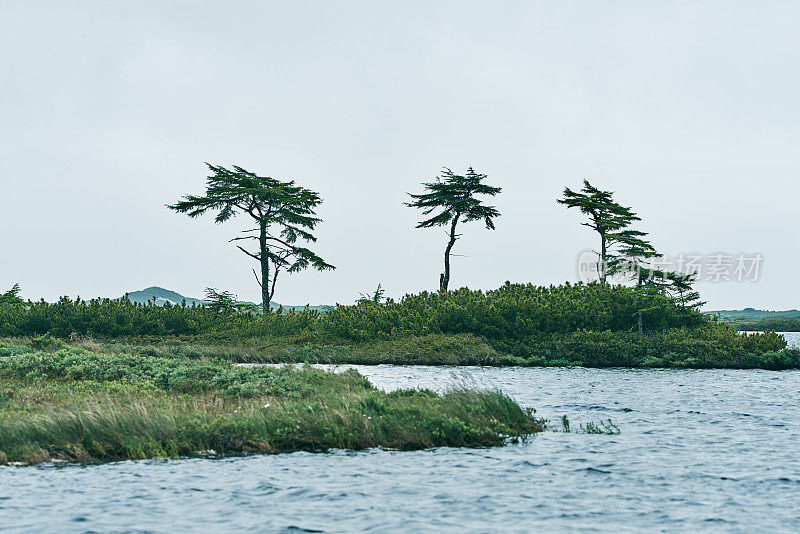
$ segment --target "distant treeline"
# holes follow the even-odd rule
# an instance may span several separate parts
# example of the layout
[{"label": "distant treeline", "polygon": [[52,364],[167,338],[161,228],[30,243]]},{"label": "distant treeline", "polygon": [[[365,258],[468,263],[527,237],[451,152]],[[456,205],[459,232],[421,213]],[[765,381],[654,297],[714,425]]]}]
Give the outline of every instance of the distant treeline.
[{"label": "distant treeline", "polygon": [[773,311],[759,310],[752,308],[746,308],[742,310],[722,310],[709,312],[709,315],[718,317],[720,321],[725,323],[738,330],[747,331],[762,331],[795,332],[800,331],[800,311],[796,310]]},{"label": "distant treeline", "polygon": [[765,331],[788,332],[800,332],[800,319],[790,319],[772,318],[770,319],[749,319],[725,320],[724,322],[737,330],[746,331]]}]

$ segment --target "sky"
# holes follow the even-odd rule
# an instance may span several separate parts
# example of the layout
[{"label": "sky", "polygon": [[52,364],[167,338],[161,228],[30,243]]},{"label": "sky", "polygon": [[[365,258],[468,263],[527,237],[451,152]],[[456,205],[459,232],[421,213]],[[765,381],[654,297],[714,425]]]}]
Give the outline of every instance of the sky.
[{"label": "sky", "polygon": [[[463,226],[454,254],[451,287],[495,288],[507,281],[552,284],[578,280],[576,261],[582,251],[600,246],[578,213],[555,203],[565,185],[576,189],[585,177],[637,212],[654,245],[667,255],[724,256],[730,280],[703,280],[698,286],[709,308],[800,309],[798,222],[800,199],[800,51],[800,2],[689,1],[473,2],[447,2],[103,2],[0,2],[0,291],[19,281],[25,298],[112,297],[154,285],[199,297],[207,286],[231,291],[244,300],[258,300],[259,290],[251,271],[254,263],[227,241],[248,225],[243,217],[217,226],[211,216],[194,220],[164,208],[185,194],[203,193],[207,163],[242,166],[257,173],[296,182],[321,193],[316,251],[338,269],[333,272],[304,272],[280,279],[274,300],[290,305],[348,303],[382,283],[390,297],[437,288],[446,237],[441,229],[414,229],[420,214],[402,204],[445,166],[459,172],[472,165],[503,192],[492,200],[502,214],[493,232],[476,222]],[[752,258],[741,283],[727,258]]]}]

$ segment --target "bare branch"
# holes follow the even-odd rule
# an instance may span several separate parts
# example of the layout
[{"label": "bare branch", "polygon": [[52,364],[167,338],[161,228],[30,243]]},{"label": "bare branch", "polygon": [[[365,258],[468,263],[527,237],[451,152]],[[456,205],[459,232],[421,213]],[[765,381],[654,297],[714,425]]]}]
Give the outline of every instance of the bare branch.
[{"label": "bare branch", "polygon": [[247,255],[259,261],[260,261],[260,255],[254,254],[248,251],[242,247],[238,245],[236,245],[238,249],[239,249]]}]

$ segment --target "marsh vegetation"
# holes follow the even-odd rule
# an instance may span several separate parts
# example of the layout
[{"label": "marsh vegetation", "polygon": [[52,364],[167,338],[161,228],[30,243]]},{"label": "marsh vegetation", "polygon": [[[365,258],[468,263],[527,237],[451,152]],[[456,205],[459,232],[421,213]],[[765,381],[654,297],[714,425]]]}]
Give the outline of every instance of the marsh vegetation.
[{"label": "marsh vegetation", "polygon": [[40,349],[28,344],[1,343],[0,348],[0,463],[18,462],[33,463],[56,459],[71,461],[103,461],[167,456],[222,455],[256,452],[320,451],[332,448],[359,449],[374,447],[414,449],[436,446],[487,446],[500,444],[509,437],[521,437],[542,430],[544,422],[499,391],[472,391],[461,388],[438,394],[428,390],[410,389],[385,393],[373,387],[365,378],[352,370],[335,374],[311,368],[267,367],[241,367],[219,359],[194,360],[121,352],[111,353],[79,347],[53,345]]}]

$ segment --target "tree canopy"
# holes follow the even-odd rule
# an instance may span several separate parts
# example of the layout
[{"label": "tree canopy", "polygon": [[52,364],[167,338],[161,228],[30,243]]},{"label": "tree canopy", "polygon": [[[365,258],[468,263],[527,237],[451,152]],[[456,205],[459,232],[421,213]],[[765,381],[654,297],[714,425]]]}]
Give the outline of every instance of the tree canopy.
[{"label": "tree canopy", "polygon": [[23,300],[19,296],[21,290],[20,286],[17,282],[12,288],[4,293],[0,294],[0,304],[22,304]]},{"label": "tree canopy", "polygon": [[494,206],[484,204],[478,195],[495,196],[501,192],[501,188],[488,185],[482,182],[488,175],[477,173],[471,166],[464,175],[457,175],[448,168],[444,168],[441,175],[433,182],[422,184],[426,192],[419,194],[409,194],[413,201],[405,203],[406,206],[421,209],[425,217],[435,212],[433,216],[425,218],[417,224],[416,228],[427,228],[450,225],[447,244],[444,256],[444,272],[440,274],[440,290],[447,291],[450,278],[450,257],[453,246],[460,235],[456,233],[457,223],[483,220],[487,229],[494,230],[495,226],[493,219],[501,215]]},{"label": "tree canopy", "polygon": [[650,254],[651,246],[641,238],[646,234],[639,231],[626,229],[633,223],[641,220],[633,210],[616,202],[613,198],[613,192],[601,190],[593,186],[585,178],[582,189],[576,192],[567,187],[564,188],[563,195],[557,202],[564,205],[568,208],[578,208],[580,212],[588,216],[588,221],[581,224],[594,230],[600,237],[600,248],[598,266],[598,270],[600,281],[605,283],[610,270],[622,268],[617,261],[620,255],[614,253],[614,245],[635,248],[646,254]]},{"label": "tree canopy", "polygon": [[[256,227],[243,231],[243,235],[231,239],[242,252],[260,263],[260,274],[253,270],[256,279],[261,287],[263,312],[267,313],[275,292],[278,277],[281,272],[294,273],[310,267],[319,270],[331,270],[336,268],[301,243],[317,241],[312,232],[321,221],[314,212],[322,200],[317,192],[297,185],[294,180],[284,181],[250,172],[236,165],[230,169],[206,163],[211,173],[207,178],[205,196],[185,195],[181,201],[166,207],[195,219],[209,211],[216,212],[215,219],[216,223],[224,223],[239,214],[246,214],[256,223]],[[257,246],[254,251],[238,243],[252,240],[257,242]]]}]

